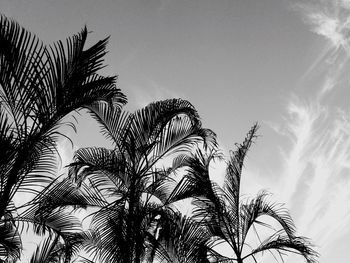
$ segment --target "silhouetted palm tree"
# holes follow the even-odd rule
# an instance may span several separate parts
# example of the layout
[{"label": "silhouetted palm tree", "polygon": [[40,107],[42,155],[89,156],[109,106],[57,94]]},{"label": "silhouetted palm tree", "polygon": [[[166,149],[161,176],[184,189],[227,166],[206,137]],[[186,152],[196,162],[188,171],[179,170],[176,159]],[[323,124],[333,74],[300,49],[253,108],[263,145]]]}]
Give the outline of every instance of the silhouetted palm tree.
[{"label": "silhouetted palm tree", "polygon": [[[224,186],[220,187],[217,183],[211,181],[209,177],[209,165],[212,160],[221,156],[215,152],[203,153],[199,153],[192,157],[187,158],[187,163],[188,170],[185,176],[174,192],[175,195],[185,197],[195,197],[194,202],[195,207],[193,216],[200,220],[204,220],[212,237],[211,247],[208,248],[208,254],[212,259],[216,258],[216,262],[242,262],[246,259],[251,257],[256,262],[256,254],[266,251],[277,251],[281,259],[285,252],[296,253],[304,257],[307,262],[311,263],[316,262],[317,253],[313,249],[308,239],[295,235],[295,227],[288,211],[281,206],[267,201],[267,196],[266,192],[261,192],[254,199],[246,201],[242,200],[240,190],[241,174],[245,157],[250,147],[254,140],[258,126],[254,125],[241,145],[237,145],[237,150],[231,153],[230,159],[227,165]],[[275,232],[263,241],[256,232],[260,243],[255,247],[247,241],[248,232],[256,231],[255,225],[259,225],[271,230],[263,216],[269,217],[275,221],[281,229],[273,230]],[[222,243],[228,245],[232,250],[234,257],[225,256],[218,253],[215,249],[216,245]]]},{"label": "silhouetted palm tree", "polygon": [[13,21],[1,15],[0,20],[0,146],[1,150],[0,161],[0,256],[10,261],[18,258],[21,247],[20,237],[12,218],[16,211],[15,207],[12,201],[15,194],[19,191],[24,191],[36,194],[40,192],[40,185],[46,185],[55,177],[56,157],[53,153],[58,138],[65,135],[60,133],[61,120],[71,112],[90,105],[98,101],[105,101],[116,106],[126,103],[126,98],[115,85],[116,77],[104,77],[97,75],[97,71],[103,67],[103,59],[107,38],[84,50],[88,32],[85,28],[78,34],[68,39],[66,45],[60,41],[52,46],[45,46],[37,38]]},{"label": "silhouetted palm tree", "polygon": [[96,212],[92,219],[92,229],[100,238],[98,248],[101,260],[108,262],[141,262],[148,257],[151,248],[157,241],[152,230],[157,224],[158,217],[164,220],[162,216],[164,207],[169,204],[169,197],[176,184],[174,173],[183,165],[172,166],[171,161],[177,155],[191,152],[199,145],[205,148],[209,145],[216,146],[215,136],[212,131],[202,128],[197,112],[189,102],[179,99],[173,99],[152,103],[142,109],[131,114],[99,104],[89,108],[95,112],[95,117],[103,126],[103,133],[112,140],[113,149],[97,148],[87,148],[78,150],[73,164],[71,164],[70,175],[79,183],[89,180],[91,187],[99,189],[109,203]]}]

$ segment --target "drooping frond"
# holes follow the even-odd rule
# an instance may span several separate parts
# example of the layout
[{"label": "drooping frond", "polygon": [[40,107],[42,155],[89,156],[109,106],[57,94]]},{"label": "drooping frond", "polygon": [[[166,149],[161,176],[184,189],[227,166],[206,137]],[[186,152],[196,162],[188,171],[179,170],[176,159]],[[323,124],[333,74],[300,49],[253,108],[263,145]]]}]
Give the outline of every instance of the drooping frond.
[{"label": "drooping frond", "polygon": [[160,131],[158,135],[155,139],[156,143],[155,146],[150,152],[155,158],[150,161],[154,162],[161,157],[167,155],[174,154],[179,152],[186,153],[190,153],[196,148],[195,146],[203,143],[205,148],[209,145],[216,146],[216,142],[215,135],[211,130],[203,128],[199,125],[195,125],[189,116],[181,116],[173,118],[168,121],[168,122]]},{"label": "drooping frond", "polygon": [[178,184],[174,190],[169,198],[169,202],[174,202],[182,199],[199,196],[204,197],[211,199],[215,198],[212,186],[212,183],[209,177],[209,165],[211,161],[215,159],[221,157],[215,152],[210,152],[208,155],[199,150],[198,150],[188,156],[184,155],[174,159],[173,163],[175,167],[181,167],[185,168],[184,176]]},{"label": "drooping frond", "polygon": [[121,195],[125,194],[130,186],[129,164],[125,161],[125,156],[121,154],[116,150],[111,150],[103,148],[91,147],[93,148],[84,148],[80,149],[75,153],[74,162],[69,165],[69,177],[79,184],[89,179],[91,185],[92,185],[107,195]]},{"label": "drooping frond", "polygon": [[28,208],[18,216],[14,218],[23,224],[32,225],[37,234],[42,234],[53,231],[59,234],[66,233],[70,233],[76,231],[81,231],[81,223],[79,219],[71,213],[77,208],[95,207],[96,206],[100,207],[107,203],[101,195],[94,189],[92,189],[83,184],[79,187],[75,186],[72,182],[65,178],[63,181],[55,181],[34,198],[31,202],[27,204]]},{"label": "drooping frond", "polygon": [[262,216],[266,216],[270,217],[278,222],[281,227],[288,237],[293,238],[295,234],[295,227],[292,219],[287,209],[283,208],[281,204],[276,204],[266,201],[267,192],[262,191],[254,199],[249,202],[241,204],[240,225],[242,238],[240,239],[244,242],[248,232],[254,223],[261,224],[258,218]]},{"label": "drooping frond", "polygon": [[295,253],[300,255],[305,258],[306,262],[311,263],[317,263],[316,257],[318,257],[318,253],[312,248],[312,245],[308,239],[304,237],[290,237],[285,235],[279,231],[261,243],[260,246],[255,249],[249,254],[243,257],[246,258],[255,254],[269,250],[276,250],[282,256],[284,252]]},{"label": "drooping frond", "polygon": [[173,99],[154,102],[142,109],[137,111],[130,116],[132,119],[129,136],[130,154],[135,156],[139,160],[145,157],[145,153],[152,154],[153,163],[158,159],[176,148],[185,147],[199,139],[201,139],[204,143],[215,142],[215,135],[208,130],[202,129],[200,120],[197,112],[193,106],[187,101],[179,99]]},{"label": "drooping frond", "polygon": [[131,127],[131,131],[132,137],[138,140],[136,148],[143,145],[147,145],[149,142],[154,140],[158,137],[159,133],[168,122],[172,119],[177,116],[184,115],[189,117],[191,121],[194,125],[200,125],[200,122],[198,114],[194,107],[187,101],[179,99],[172,99],[168,100],[158,101],[150,104],[144,108],[139,110],[132,114],[133,121]]}]

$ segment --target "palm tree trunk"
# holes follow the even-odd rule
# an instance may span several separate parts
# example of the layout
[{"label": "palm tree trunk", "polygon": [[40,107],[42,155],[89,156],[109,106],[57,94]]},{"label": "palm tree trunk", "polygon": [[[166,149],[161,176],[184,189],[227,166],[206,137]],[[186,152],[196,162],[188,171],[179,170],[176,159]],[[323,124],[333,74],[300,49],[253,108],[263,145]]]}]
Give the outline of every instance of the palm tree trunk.
[{"label": "palm tree trunk", "polygon": [[137,246],[135,243],[134,233],[135,229],[134,230],[135,224],[134,225],[135,220],[134,216],[135,217],[134,213],[135,207],[134,209],[135,203],[135,191],[136,193],[135,184],[135,178],[133,178],[131,182],[129,198],[129,202],[128,215],[127,221],[126,240],[126,244],[127,250],[125,256],[125,263],[133,263],[134,248]]}]

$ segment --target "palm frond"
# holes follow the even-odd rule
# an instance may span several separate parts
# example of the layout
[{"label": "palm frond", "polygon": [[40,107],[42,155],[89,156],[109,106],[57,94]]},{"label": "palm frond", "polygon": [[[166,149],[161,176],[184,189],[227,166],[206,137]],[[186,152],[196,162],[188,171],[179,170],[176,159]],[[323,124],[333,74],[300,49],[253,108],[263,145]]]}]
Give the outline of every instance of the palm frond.
[{"label": "palm frond", "polygon": [[116,77],[102,77],[95,74],[103,67],[103,58],[106,52],[105,50],[108,38],[100,41],[88,49],[84,50],[88,32],[85,27],[80,33],[68,39],[65,45],[60,41],[46,51],[50,71],[45,76],[47,87],[50,87],[50,95],[54,98],[55,112],[57,116],[63,116],[75,109],[81,107],[88,106],[97,101],[103,101],[112,102],[112,98],[117,98],[118,102],[125,103],[126,99],[124,95],[115,86]]},{"label": "palm frond", "polygon": [[18,192],[25,192],[29,193],[38,194],[48,185],[53,181],[56,176],[58,164],[57,150],[55,148],[55,143],[49,136],[45,136],[40,139],[36,140],[33,146],[29,157],[25,163],[23,168],[21,172],[18,176],[16,184],[11,190],[11,199]]},{"label": "palm frond", "polygon": [[289,238],[293,238],[295,234],[295,226],[291,217],[287,209],[283,208],[281,204],[276,204],[266,201],[267,194],[265,191],[261,191],[256,198],[245,204],[241,204],[241,208],[240,223],[242,238],[242,242],[244,242],[249,230],[254,223],[259,223],[258,218],[262,216],[268,216],[272,218],[278,222],[282,228]]},{"label": "palm frond", "polygon": [[242,170],[245,158],[250,147],[254,141],[258,127],[258,124],[255,124],[250,130],[247,135],[243,143],[241,144],[236,144],[237,149],[230,154],[230,159],[227,166],[225,178],[225,186],[224,186],[226,198],[233,210],[238,212],[240,193],[240,183]]},{"label": "palm frond", "polygon": [[200,126],[200,122],[198,114],[192,104],[187,101],[179,99],[173,99],[169,100],[158,101],[150,104],[144,108],[137,111],[133,114],[133,122],[131,128],[132,137],[139,140],[136,147],[146,145],[151,141],[157,138],[159,133],[166,124],[172,119],[177,116],[185,115],[189,117],[194,126],[196,125]]},{"label": "palm frond", "polygon": [[122,153],[125,149],[126,135],[130,126],[131,119],[129,113],[121,110],[120,103],[116,105],[112,105],[105,103],[94,103],[87,107],[90,111],[93,117],[100,125],[102,134],[113,143],[115,147]]},{"label": "palm frond", "polygon": [[126,161],[124,156],[115,150],[109,150],[109,149],[93,147],[94,148],[83,148],[76,151],[74,158],[74,162],[69,165],[69,177],[75,181],[80,186],[85,180],[89,179],[96,188],[108,195],[114,194],[119,195],[127,192],[130,185],[129,165]]},{"label": "palm frond", "polygon": [[33,119],[32,115],[35,103],[35,90],[40,82],[41,78],[41,72],[45,71],[43,62],[45,55],[45,48],[36,37],[21,27],[15,22],[8,19],[4,16],[0,16],[0,43],[1,48],[0,53],[0,94],[2,109],[5,110],[9,118],[13,124],[12,126],[16,134],[17,139],[21,141],[25,140],[31,125],[35,125],[35,118]]},{"label": "palm frond", "polygon": [[54,263],[58,261],[62,254],[62,247],[60,247],[59,241],[59,237],[57,236],[51,237],[53,236],[48,236],[50,237],[45,238],[37,247],[32,256],[30,260],[30,263]]},{"label": "palm frond", "polygon": [[166,205],[169,198],[172,192],[176,186],[177,185],[176,180],[170,177],[171,171],[168,171],[171,169],[156,169],[153,171],[151,171],[151,175],[149,178],[145,178],[143,183],[144,187],[143,192],[148,195],[148,196],[157,198],[162,204]]},{"label": "palm frond", "polygon": [[25,225],[32,225],[36,233],[42,235],[42,234],[54,232],[60,235],[74,232],[81,231],[81,223],[79,219],[71,213],[76,209],[91,207],[99,207],[106,206],[107,202],[96,189],[88,187],[84,182],[80,187],[75,186],[72,182],[65,178],[63,181],[55,181],[45,189],[30,202],[27,205],[27,209],[19,215],[15,217],[15,220]]},{"label": "palm frond", "polygon": [[78,187],[68,179],[66,178],[61,181],[55,180],[52,184],[48,186],[27,205],[31,207],[23,214],[40,214],[44,217],[49,214],[54,210],[58,208],[64,208],[69,206],[76,208],[85,208],[88,206],[102,206],[106,204],[106,202],[96,190],[89,187],[85,184],[82,184],[81,187]]},{"label": "palm frond", "polygon": [[291,237],[284,235],[280,230],[273,235],[261,243],[260,246],[255,249],[250,253],[243,258],[245,258],[264,251],[271,250],[275,250],[279,252],[279,253],[284,252],[295,253],[300,255],[305,258],[306,262],[311,263],[315,263],[317,262],[316,258],[318,257],[318,253],[312,248],[312,245],[307,238],[303,237]]},{"label": "palm frond", "polygon": [[182,116],[183,117],[176,117],[168,121],[168,122],[160,131],[158,136],[155,140],[156,142],[154,148],[151,148],[150,152],[155,158],[150,162],[154,162],[160,157],[171,154],[179,152],[192,152],[196,145],[200,144],[200,143],[216,145],[215,134],[211,130],[202,128],[202,127],[197,125],[193,125],[191,118]]},{"label": "palm frond", "polygon": [[217,157],[214,152],[207,155],[198,149],[196,152],[187,157],[185,156],[178,156],[181,158],[175,158],[174,163],[175,167],[179,168],[184,167],[185,169],[184,176],[171,194],[168,201],[169,203],[186,198],[202,196],[205,197],[213,197],[214,194],[212,190],[212,183],[209,177],[209,163]]},{"label": "palm frond", "polygon": [[4,258],[8,260],[8,262],[17,261],[20,257],[20,253],[22,249],[22,243],[20,235],[18,230],[17,227],[12,220],[5,220],[2,222],[0,222],[0,258]]}]

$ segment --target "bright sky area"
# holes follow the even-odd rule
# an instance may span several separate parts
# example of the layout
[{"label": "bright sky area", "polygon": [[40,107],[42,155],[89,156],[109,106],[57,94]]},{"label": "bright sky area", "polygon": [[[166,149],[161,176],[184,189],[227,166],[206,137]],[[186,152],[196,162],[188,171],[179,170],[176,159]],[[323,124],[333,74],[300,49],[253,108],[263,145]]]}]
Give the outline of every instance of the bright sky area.
[{"label": "bright sky area", "polygon": [[[129,98],[128,109],[133,110],[155,100],[177,97],[189,100],[198,110],[205,126],[215,131],[225,152],[233,148],[235,142],[241,142],[249,129],[257,120],[260,124],[259,138],[249,154],[243,179],[243,192],[254,195],[259,189],[267,189],[274,194],[272,199],[285,203],[290,210],[300,234],[311,238],[321,254],[320,262],[348,263],[347,251],[350,241],[350,152],[349,73],[350,0],[325,0],[299,1],[277,0],[124,0],[0,0],[1,13],[16,20],[22,25],[36,34],[46,43],[65,38],[77,32],[86,24],[91,33],[90,38],[91,43],[110,35],[105,73],[119,75],[118,85]],[[87,146],[95,137],[89,133],[91,121],[86,120],[79,127],[79,146]],[[285,262],[304,262],[299,258],[291,258]]]}]

